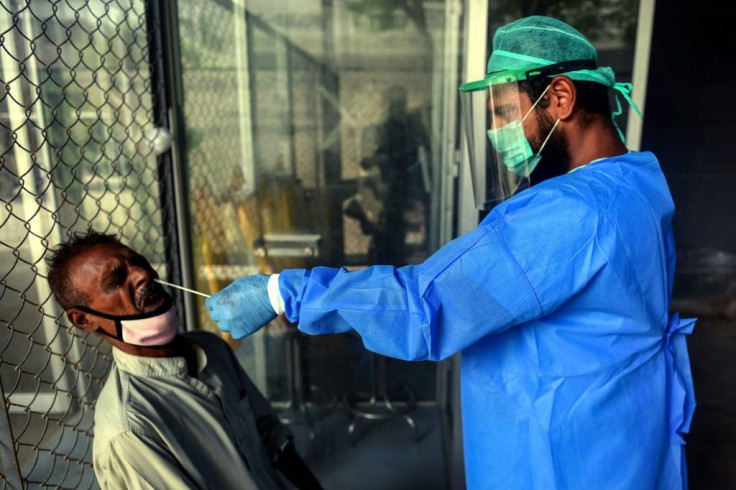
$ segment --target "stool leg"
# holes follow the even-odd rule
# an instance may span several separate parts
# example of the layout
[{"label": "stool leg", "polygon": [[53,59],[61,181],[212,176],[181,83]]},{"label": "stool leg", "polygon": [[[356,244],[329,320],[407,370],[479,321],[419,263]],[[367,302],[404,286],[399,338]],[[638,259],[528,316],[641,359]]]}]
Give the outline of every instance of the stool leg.
[{"label": "stool leg", "polygon": [[[328,393],[330,400],[325,404],[320,406],[310,401],[310,394],[314,392],[325,391],[315,386],[307,386],[303,364],[304,362],[298,331],[288,337],[286,348],[287,352],[287,384],[289,399],[284,410],[278,415],[286,424],[295,424],[302,423],[307,426],[310,442],[314,441],[316,434],[314,427],[314,421],[325,416],[336,408],[337,402],[337,397]],[[310,404],[321,409],[322,413],[312,414],[309,409]]]},{"label": "stool leg", "polygon": [[416,398],[412,390],[403,386],[399,387],[408,395],[404,407],[399,407],[390,397],[388,387],[385,357],[370,352],[371,360],[371,370],[370,374],[371,382],[370,392],[367,396],[368,400],[365,406],[360,406],[357,400],[346,397],[345,402],[346,409],[351,413],[352,419],[348,429],[349,444],[353,445],[356,439],[357,426],[360,420],[381,420],[401,416],[411,428],[414,434],[414,441],[418,441],[418,434],[416,422],[408,413],[415,407]]}]

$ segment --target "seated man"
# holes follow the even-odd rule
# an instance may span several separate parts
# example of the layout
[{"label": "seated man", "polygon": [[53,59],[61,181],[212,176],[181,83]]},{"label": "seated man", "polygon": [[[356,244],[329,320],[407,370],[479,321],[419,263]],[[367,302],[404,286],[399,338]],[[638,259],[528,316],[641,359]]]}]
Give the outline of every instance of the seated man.
[{"label": "seated man", "polygon": [[115,236],[89,232],[56,247],[48,260],[50,288],[73,324],[83,331],[97,333],[113,345],[114,364],[96,403],[93,457],[95,473],[102,488],[165,488],[272,489],[285,488],[276,469],[299,488],[321,488],[292,446],[290,430],[280,422],[268,403],[242,369],[229,347],[216,335],[201,330],[179,334],[179,323],[171,298],[155,280],[158,276],[145,258],[120,243]]}]

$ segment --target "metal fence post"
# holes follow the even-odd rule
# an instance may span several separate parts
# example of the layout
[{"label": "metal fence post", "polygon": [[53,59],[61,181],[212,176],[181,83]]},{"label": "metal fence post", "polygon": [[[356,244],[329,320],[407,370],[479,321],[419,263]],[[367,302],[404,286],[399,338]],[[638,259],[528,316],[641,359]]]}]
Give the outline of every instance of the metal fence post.
[{"label": "metal fence post", "polygon": [[[163,213],[164,237],[167,244],[167,267],[172,280],[187,287],[194,288],[194,275],[191,257],[190,233],[186,205],[187,190],[185,180],[186,157],[184,127],[182,112],[183,99],[181,77],[180,55],[178,49],[177,0],[158,0],[146,3],[146,18],[151,43],[149,54],[151,69],[152,110],[155,123],[169,132],[172,138],[172,146],[158,157],[158,175],[161,186],[160,204]],[[191,296],[175,292],[178,303],[183,305],[184,323],[189,330],[197,326],[195,302]]]},{"label": "metal fence post", "polygon": [[[2,410],[0,413],[0,480],[4,480],[8,488],[13,489],[21,489],[22,485],[18,462],[14,447],[14,441],[11,430],[9,416],[5,397],[2,398]],[[0,378],[0,391],[2,391],[2,381]]]}]

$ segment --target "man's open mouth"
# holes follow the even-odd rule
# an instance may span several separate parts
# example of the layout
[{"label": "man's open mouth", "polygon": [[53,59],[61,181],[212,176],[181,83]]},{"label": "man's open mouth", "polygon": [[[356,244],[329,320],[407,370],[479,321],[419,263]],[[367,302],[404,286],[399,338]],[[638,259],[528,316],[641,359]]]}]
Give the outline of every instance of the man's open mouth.
[{"label": "man's open mouth", "polygon": [[159,284],[154,282],[150,282],[141,289],[136,296],[135,303],[137,309],[142,312],[146,312],[151,311],[163,304],[167,297],[167,294]]}]

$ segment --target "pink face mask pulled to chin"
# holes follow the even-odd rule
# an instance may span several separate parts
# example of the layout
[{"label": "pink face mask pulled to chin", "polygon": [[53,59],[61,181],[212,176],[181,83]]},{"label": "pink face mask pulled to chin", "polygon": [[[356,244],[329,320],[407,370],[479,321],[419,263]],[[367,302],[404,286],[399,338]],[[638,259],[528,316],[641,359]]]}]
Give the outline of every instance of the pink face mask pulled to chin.
[{"label": "pink face mask pulled to chin", "polygon": [[86,313],[115,321],[116,327],[116,336],[99,332],[131,345],[154,347],[165,345],[172,341],[178,332],[179,320],[171,299],[167,298],[163,305],[152,312],[133,315],[117,316],[97,311],[85,306],[78,305],[74,307]]}]

